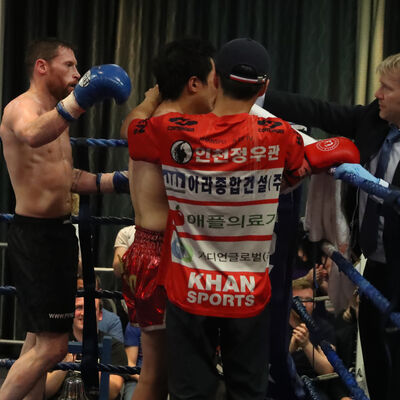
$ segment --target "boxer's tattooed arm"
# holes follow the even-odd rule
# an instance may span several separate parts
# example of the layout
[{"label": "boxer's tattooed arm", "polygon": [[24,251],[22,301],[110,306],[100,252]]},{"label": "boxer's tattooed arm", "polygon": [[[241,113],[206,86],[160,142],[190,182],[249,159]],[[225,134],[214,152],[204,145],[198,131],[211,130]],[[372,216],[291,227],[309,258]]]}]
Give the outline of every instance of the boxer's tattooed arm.
[{"label": "boxer's tattooed arm", "polygon": [[[101,193],[114,193],[114,187],[113,182],[114,172],[108,173],[96,174],[83,170],[77,169],[73,169],[72,175],[72,179],[71,192],[81,194],[81,195]],[[97,175],[100,175],[101,183],[100,179],[97,186],[96,179]]]},{"label": "boxer's tattooed arm", "polygon": [[78,184],[80,178],[83,171],[79,169],[75,169],[74,167],[72,174],[72,181],[71,192],[77,192]]}]

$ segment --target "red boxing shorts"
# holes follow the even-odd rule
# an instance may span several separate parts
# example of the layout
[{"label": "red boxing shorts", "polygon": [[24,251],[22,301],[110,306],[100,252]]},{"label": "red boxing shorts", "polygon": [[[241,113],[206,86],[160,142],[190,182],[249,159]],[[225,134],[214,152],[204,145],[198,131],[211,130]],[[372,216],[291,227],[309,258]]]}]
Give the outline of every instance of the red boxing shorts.
[{"label": "red boxing shorts", "polygon": [[165,318],[166,296],[165,289],[158,284],[158,272],[160,267],[161,251],[163,240],[163,233],[152,231],[136,226],[136,229],[134,241],[125,253],[122,259],[124,266],[122,289],[123,295],[128,308],[129,318],[130,322],[144,330],[152,330],[165,329]]}]

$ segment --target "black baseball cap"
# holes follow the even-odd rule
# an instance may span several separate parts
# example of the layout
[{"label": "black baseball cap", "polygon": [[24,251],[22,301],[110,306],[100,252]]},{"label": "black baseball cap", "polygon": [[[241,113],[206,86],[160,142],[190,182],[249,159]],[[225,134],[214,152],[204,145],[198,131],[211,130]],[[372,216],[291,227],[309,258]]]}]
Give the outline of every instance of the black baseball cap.
[{"label": "black baseball cap", "polygon": [[228,42],[221,47],[215,59],[216,69],[220,74],[233,80],[246,83],[252,83],[259,84],[267,81],[270,68],[270,57],[266,49],[258,42],[249,38],[239,38]]}]

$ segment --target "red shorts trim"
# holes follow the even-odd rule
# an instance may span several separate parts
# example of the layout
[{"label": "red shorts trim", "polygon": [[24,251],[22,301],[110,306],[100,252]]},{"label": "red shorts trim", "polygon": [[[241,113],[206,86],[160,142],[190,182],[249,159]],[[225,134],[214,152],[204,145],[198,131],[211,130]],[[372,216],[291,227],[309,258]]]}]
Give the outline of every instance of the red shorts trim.
[{"label": "red shorts trim", "polygon": [[158,272],[160,267],[161,255],[161,249],[163,241],[163,233],[152,231],[136,226],[135,239],[122,258],[124,265],[124,270],[122,288],[124,298],[127,305],[130,322],[141,327],[142,329],[146,330],[165,329],[165,316],[166,296],[165,289],[158,284]]}]

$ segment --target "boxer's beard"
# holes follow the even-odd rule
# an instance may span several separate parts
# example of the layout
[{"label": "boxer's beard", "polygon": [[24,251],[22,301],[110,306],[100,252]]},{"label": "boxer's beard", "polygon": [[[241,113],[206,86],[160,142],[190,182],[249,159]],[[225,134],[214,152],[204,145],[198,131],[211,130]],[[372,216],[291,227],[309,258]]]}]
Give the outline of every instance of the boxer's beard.
[{"label": "boxer's beard", "polygon": [[49,86],[49,90],[52,96],[58,101],[59,101],[65,98],[66,97],[73,91],[73,87],[68,85],[64,87],[62,87],[55,85],[50,84]]},{"label": "boxer's beard", "polygon": [[69,95],[73,90],[69,85],[68,87],[61,89],[57,92],[59,92],[58,97],[58,101],[62,100],[63,99]]}]

